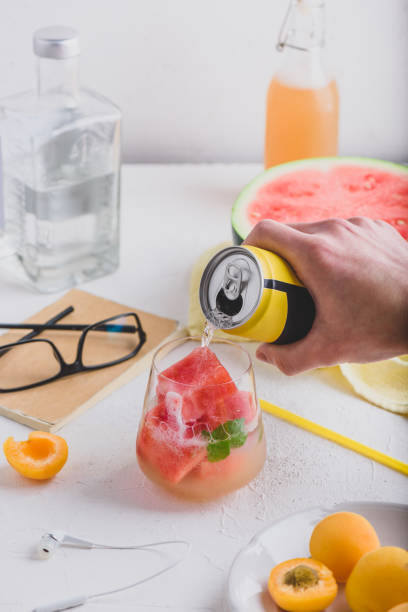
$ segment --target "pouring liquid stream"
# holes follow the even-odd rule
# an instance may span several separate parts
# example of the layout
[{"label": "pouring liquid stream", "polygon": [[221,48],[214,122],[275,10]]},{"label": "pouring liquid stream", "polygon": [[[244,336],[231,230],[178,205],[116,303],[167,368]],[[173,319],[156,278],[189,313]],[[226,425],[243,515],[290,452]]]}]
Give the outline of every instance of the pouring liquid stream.
[{"label": "pouring liquid stream", "polygon": [[211,322],[207,321],[201,337],[201,346],[204,347],[208,348],[211,341],[215,332],[216,328]]}]

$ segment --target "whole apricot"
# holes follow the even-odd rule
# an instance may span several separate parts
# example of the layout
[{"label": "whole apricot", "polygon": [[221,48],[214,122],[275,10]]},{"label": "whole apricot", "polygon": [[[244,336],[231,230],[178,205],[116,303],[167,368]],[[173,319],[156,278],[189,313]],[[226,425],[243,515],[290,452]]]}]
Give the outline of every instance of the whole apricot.
[{"label": "whole apricot", "polygon": [[394,606],[408,601],[408,551],[398,547],[386,546],[377,549],[366,554],[358,561],[349,578],[346,585],[346,598],[353,612],[386,612]]},{"label": "whole apricot", "polygon": [[3,447],[6,458],[12,467],[16,469],[19,473],[28,478],[40,480],[49,479],[62,469],[68,457],[68,447],[66,442],[62,437],[46,432],[36,431],[30,433],[27,441],[16,441],[13,437],[9,437],[4,443]]},{"label": "whole apricot", "polygon": [[387,612],[408,612],[408,602],[405,602],[395,606]]},{"label": "whole apricot", "polygon": [[296,558],[281,563],[274,567],[270,574],[268,582],[268,589],[276,604],[286,611],[293,612],[318,612],[323,610],[332,603],[337,594],[338,587],[331,571],[321,563],[312,559],[302,558]]},{"label": "whole apricot", "polygon": [[338,582],[346,582],[357,561],[366,553],[379,547],[380,543],[374,527],[361,515],[350,512],[339,512],[330,515],[321,520],[315,527],[311,536],[309,546],[312,558],[322,562],[332,571]]}]

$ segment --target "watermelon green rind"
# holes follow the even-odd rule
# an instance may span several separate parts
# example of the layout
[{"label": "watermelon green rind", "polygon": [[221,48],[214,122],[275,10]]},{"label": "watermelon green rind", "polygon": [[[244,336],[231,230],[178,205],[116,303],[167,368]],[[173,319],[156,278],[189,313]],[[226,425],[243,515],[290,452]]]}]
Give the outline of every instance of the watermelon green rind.
[{"label": "watermelon green rind", "polygon": [[271,180],[277,178],[295,170],[303,170],[309,167],[316,168],[328,169],[336,165],[354,164],[360,167],[368,166],[367,167],[390,171],[394,174],[408,176],[408,167],[394,162],[366,157],[324,157],[320,158],[312,158],[293,161],[274,166],[262,172],[249,182],[243,189],[238,196],[232,208],[231,216],[233,240],[234,244],[240,244],[245,238],[253,227],[245,215],[247,205],[256,195],[259,188]]}]

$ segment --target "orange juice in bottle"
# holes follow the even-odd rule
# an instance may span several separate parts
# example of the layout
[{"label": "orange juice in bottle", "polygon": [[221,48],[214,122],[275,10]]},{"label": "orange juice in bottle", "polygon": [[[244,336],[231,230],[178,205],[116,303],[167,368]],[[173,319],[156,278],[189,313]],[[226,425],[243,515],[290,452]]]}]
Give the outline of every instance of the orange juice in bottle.
[{"label": "orange juice in bottle", "polygon": [[270,84],[267,97],[265,145],[265,168],[281,163],[297,159],[338,155],[338,94],[336,82],[327,73],[323,64],[322,52],[324,45],[324,0],[292,0],[280,35],[277,49],[285,52],[282,63]]}]

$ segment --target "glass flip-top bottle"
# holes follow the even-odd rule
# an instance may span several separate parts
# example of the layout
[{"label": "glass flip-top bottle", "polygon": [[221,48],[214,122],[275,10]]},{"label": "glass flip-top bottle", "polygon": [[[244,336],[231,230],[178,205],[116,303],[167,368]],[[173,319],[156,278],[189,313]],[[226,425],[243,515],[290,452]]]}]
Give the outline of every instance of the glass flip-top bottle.
[{"label": "glass flip-top bottle", "polygon": [[100,95],[80,87],[78,77],[79,42],[77,32],[70,28],[56,26],[38,30],[34,35],[34,51],[38,58],[38,72],[37,91],[13,96],[0,102],[1,173],[0,182],[3,186],[0,202],[0,230],[3,224],[3,243],[14,249],[31,281],[41,291],[49,292],[62,290],[85,280],[93,279],[111,272],[118,267],[119,227],[120,111],[114,104]]},{"label": "glass flip-top bottle", "polygon": [[283,52],[282,61],[269,86],[267,98],[265,143],[265,168],[297,159],[338,155],[338,94],[336,82],[326,70],[323,54],[325,43],[324,13],[325,7],[325,0],[290,0],[289,8],[280,33],[277,49]]}]

